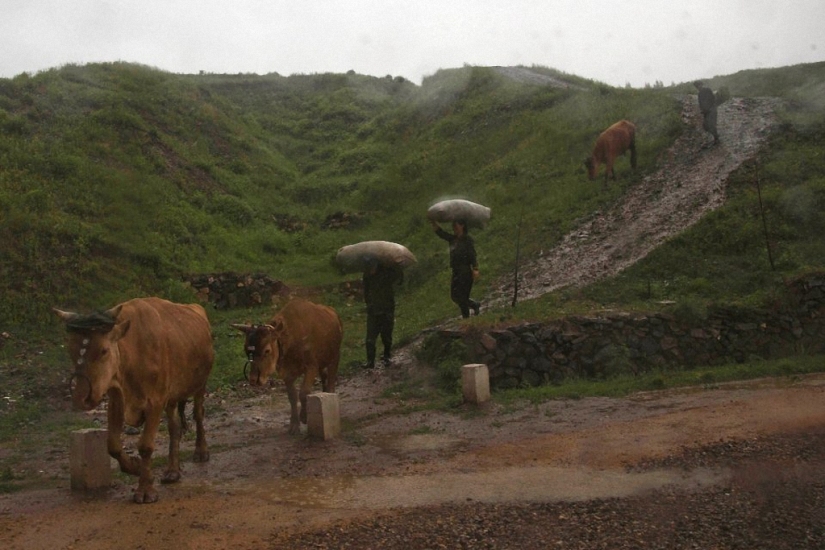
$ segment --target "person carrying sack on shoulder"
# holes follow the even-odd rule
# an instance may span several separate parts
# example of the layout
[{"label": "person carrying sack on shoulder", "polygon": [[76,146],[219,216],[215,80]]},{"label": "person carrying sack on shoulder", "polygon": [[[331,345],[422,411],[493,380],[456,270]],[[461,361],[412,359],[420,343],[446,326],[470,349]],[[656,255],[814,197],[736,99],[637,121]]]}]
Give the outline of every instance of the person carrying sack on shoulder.
[{"label": "person carrying sack on shoulder", "polygon": [[474,242],[467,229],[467,222],[463,220],[454,221],[452,225],[453,234],[444,231],[437,222],[430,220],[436,235],[449,243],[450,255],[450,265],[452,270],[451,285],[451,300],[459,306],[463,318],[469,318],[471,307],[475,315],[480,315],[480,303],[470,298],[473,283],[479,279],[479,272]]}]

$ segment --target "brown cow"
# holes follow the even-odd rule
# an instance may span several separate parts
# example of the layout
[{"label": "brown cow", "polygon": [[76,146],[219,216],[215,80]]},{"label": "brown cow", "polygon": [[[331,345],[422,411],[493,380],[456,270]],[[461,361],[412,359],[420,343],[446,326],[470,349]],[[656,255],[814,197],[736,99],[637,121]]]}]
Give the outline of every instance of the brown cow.
[{"label": "brown cow", "polygon": [[615,181],[614,164],[616,157],[624,155],[628,149],[631,153],[631,168],[636,169],[636,155],[635,138],[636,128],[634,124],[626,120],[620,120],[601,133],[596,142],[592,155],[584,161],[590,180],[594,179],[597,175],[600,162],[606,164],[605,179],[606,184],[610,174]]},{"label": "brown cow", "polygon": [[[196,424],[195,462],[208,461],[209,455],[203,424],[206,383],[214,362],[211,328],[205,311],[200,305],[181,305],[157,298],[132,299],[103,312],[86,315],[53,309],[65,321],[68,332],[68,350],[75,370],[72,379],[72,398],[75,409],[92,410],[108,395],[108,452],[118,462],[122,471],[140,477],[134,498],[137,503],[155,502],[159,496],[153,485],[151,462],[157,432],[164,410],[167,416],[170,443],[168,465],[161,481],[166,484],[180,480],[179,447],[182,430],[185,426],[183,411],[188,397],[194,396],[194,417]],[[124,423],[133,426],[145,425],[138,443],[139,458],[126,455],[120,438]]]},{"label": "brown cow", "polygon": [[[320,377],[324,392],[334,392],[340,355],[340,348],[343,334],[341,321],[335,310],[328,306],[320,305],[301,299],[293,299],[265,325],[248,325],[232,324],[233,327],[245,333],[245,350],[251,366],[248,380],[253,385],[264,385],[273,373],[284,380],[291,407],[289,434],[300,434],[300,423],[307,423],[306,402],[316,378]],[[295,381],[303,375],[299,396],[294,385]],[[300,417],[297,403],[300,396]]]}]

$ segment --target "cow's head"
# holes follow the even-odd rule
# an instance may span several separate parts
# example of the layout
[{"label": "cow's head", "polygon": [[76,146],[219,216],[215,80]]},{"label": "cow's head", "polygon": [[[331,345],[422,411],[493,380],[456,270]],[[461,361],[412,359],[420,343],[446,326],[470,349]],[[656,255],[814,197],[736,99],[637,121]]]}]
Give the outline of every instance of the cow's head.
[{"label": "cow's head", "polygon": [[273,373],[277,374],[278,366],[281,356],[280,336],[284,329],[284,321],[278,320],[272,324],[258,325],[248,325],[234,324],[230,326],[246,334],[244,349],[250,367],[247,379],[251,385],[265,385]]},{"label": "cow's head", "polygon": [[121,305],[107,311],[86,315],[54,309],[55,313],[66,323],[68,333],[67,346],[74,370],[71,380],[71,389],[73,405],[76,409],[89,410],[97,406],[111,387],[120,365],[120,355],[117,341],[129,331],[130,321],[117,323],[117,318],[120,313]]}]

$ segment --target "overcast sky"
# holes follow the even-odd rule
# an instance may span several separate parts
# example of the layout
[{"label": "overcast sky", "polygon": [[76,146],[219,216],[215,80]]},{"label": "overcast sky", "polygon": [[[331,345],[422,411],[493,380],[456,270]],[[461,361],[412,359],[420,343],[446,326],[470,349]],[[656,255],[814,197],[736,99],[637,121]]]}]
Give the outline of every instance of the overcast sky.
[{"label": "overcast sky", "polygon": [[691,81],[746,69],[783,66],[825,60],[825,0],[508,0],[189,0],[0,0],[0,78],[9,78],[24,72],[32,73],[70,63],[123,61],[140,63],[175,73],[278,73],[282,75],[353,71],[374,76],[402,76],[416,83],[440,69],[472,65],[541,65],[618,86]]}]

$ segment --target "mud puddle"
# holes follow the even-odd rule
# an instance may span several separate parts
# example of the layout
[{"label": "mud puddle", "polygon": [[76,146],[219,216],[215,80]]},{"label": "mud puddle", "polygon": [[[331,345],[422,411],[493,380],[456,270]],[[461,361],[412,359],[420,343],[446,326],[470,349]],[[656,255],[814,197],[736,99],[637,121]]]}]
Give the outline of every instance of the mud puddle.
[{"label": "mud puddle", "polygon": [[670,486],[696,490],[721,483],[729,477],[727,472],[715,470],[697,469],[691,471],[661,470],[633,473],[611,470],[536,466],[504,468],[492,471],[380,477],[346,477],[282,479],[262,484],[258,481],[241,488],[234,484],[236,491],[272,504],[297,507],[359,509],[386,509],[398,507],[411,507],[470,501],[487,503],[518,502],[574,501],[609,498],[626,497]]}]

